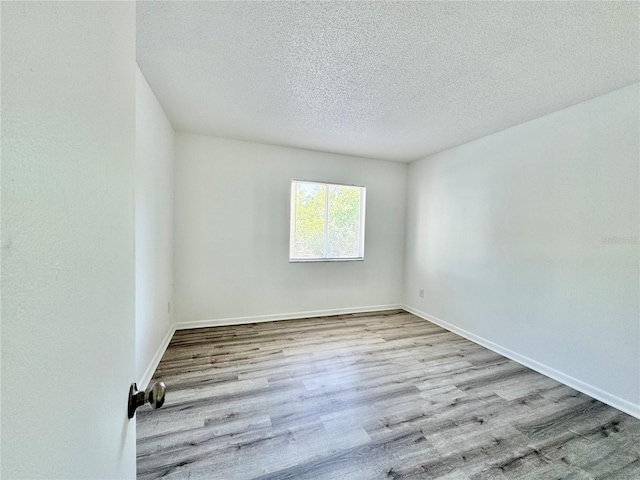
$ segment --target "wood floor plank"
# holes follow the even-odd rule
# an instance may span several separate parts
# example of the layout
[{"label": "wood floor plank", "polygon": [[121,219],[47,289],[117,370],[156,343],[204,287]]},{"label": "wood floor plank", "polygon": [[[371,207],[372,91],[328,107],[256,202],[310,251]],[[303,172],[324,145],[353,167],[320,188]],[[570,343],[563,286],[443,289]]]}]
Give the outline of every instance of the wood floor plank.
[{"label": "wood floor plank", "polygon": [[137,413],[138,478],[266,479],[449,479],[454,480],[571,478],[580,479],[640,479],[640,421],[403,310],[177,331],[153,377],[166,382],[168,389],[164,407],[156,412],[145,406]]}]

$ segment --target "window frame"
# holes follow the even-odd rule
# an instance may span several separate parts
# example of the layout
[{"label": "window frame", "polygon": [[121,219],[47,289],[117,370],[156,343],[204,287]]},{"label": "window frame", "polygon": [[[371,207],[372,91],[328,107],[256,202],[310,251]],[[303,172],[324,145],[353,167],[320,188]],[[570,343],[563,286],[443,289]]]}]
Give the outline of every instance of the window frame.
[{"label": "window frame", "polygon": [[[366,195],[366,187],[362,185],[348,184],[344,183],[317,181],[301,179],[292,179],[290,185],[289,212],[290,216],[289,221],[290,228],[289,241],[289,263],[339,262],[343,262],[364,261],[365,233]],[[292,247],[295,236],[295,227],[293,205],[294,185],[297,183],[307,183],[311,184],[322,185],[326,187],[325,194],[325,221],[324,232],[325,254],[327,250],[326,246],[328,241],[328,212],[329,186],[356,187],[360,189],[360,211],[359,252],[360,256],[356,257],[339,258],[325,257],[302,258],[292,257]]]}]

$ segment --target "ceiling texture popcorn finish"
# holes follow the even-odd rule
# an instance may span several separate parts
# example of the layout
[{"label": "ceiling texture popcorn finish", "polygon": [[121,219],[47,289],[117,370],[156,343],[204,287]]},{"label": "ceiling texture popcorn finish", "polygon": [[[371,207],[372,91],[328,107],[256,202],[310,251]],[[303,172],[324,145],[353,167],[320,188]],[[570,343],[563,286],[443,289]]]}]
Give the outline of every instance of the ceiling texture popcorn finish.
[{"label": "ceiling texture popcorn finish", "polygon": [[177,131],[182,131],[395,161],[411,161],[518,124],[636,82],[640,80],[639,3],[633,2],[162,2],[137,2],[137,62]]}]

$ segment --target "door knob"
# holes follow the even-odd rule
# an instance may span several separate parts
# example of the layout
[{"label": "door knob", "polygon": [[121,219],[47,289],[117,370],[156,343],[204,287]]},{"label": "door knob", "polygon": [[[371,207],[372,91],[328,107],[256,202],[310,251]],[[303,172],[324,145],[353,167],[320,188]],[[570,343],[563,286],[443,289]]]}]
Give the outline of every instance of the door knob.
[{"label": "door knob", "polygon": [[148,402],[153,409],[158,409],[163,405],[165,400],[166,386],[163,382],[159,381],[149,385],[145,391],[138,391],[136,383],[131,384],[129,392],[128,409],[128,418],[131,419],[134,415],[137,408]]}]

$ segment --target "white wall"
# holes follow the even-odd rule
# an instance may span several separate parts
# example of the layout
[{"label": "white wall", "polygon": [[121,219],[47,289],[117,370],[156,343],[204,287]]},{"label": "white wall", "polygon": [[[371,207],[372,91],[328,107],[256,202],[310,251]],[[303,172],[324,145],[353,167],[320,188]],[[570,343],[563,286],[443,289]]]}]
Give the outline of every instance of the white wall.
[{"label": "white wall", "polygon": [[2,478],[135,478],[135,423],[127,419],[127,391],[134,378],[134,197],[135,117],[135,6],[133,2],[2,2],[2,275],[1,279],[2,311]]},{"label": "white wall", "polygon": [[173,312],[170,308],[173,292],[173,193],[174,131],[162,108],[139,68],[136,67],[136,157],[135,180],[135,246],[136,286],[136,377],[142,389],[153,373],[166,338],[173,326]]},{"label": "white wall", "polygon": [[[637,84],[410,164],[408,191],[405,303],[413,308],[560,372],[569,381],[639,416],[640,412],[639,227],[639,88]],[[419,298],[419,289],[425,289],[424,298]]]},{"label": "white wall", "polygon": [[[176,132],[175,237],[175,297],[177,322],[270,315],[289,316],[294,313],[394,305],[402,302],[406,164],[371,160]],[[293,178],[356,184],[367,186],[365,261],[359,262],[288,263],[289,235],[290,183]]]}]

